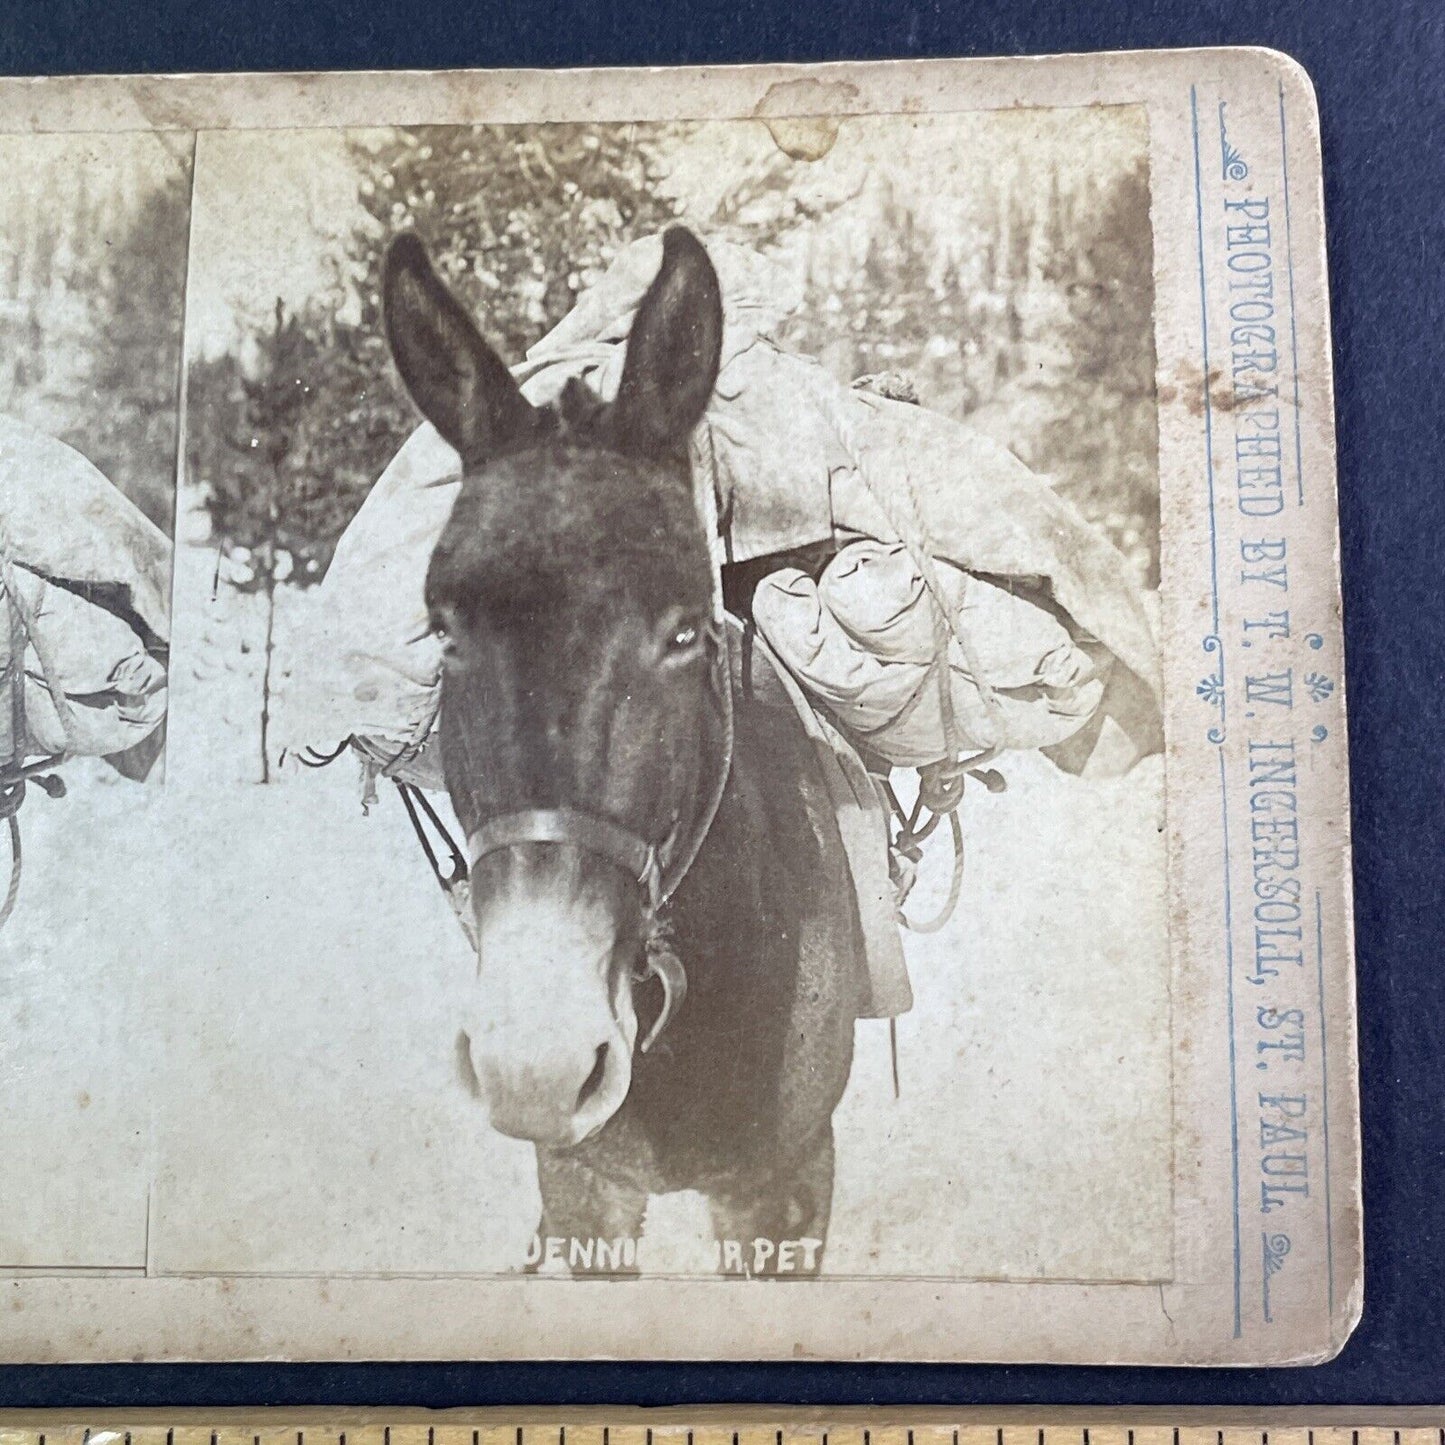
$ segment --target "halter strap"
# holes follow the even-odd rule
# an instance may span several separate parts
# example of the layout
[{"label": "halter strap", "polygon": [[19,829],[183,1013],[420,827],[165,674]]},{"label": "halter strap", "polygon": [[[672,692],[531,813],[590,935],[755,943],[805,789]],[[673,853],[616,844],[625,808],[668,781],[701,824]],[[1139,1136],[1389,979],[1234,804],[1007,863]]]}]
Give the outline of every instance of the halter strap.
[{"label": "halter strap", "polygon": [[[441,887],[449,897],[485,856],[524,843],[570,844],[612,862],[632,876],[646,891],[648,910],[654,918],[678,888],[695,861],[712,826],[731,775],[734,743],[734,726],[729,633],[741,634],[740,623],[724,618],[708,627],[711,685],[717,703],[720,747],[701,795],[701,810],[686,830],[677,817],[667,838],[658,846],[610,820],[570,807],[518,810],[489,819],[467,835],[465,860],[420,789],[395,779],[411,821]],[[648,1054],[686,999],[688,983],[685,967],[660,934],[654,931],[647,948],[644,976],[655,973],[663,988],[663,1008],[638,1047]],[[444,875],[410,795],[414,794],[452,853],[453,869]]]},{"label": "halter strap", "polygon": [[470,869],[492,852],[523,843],[570,844],[610,861],[635,878],[646,891],[650,910],[655,913],[668,901],[691,868],[711,828],[731,773],[734,739],[728,623],[710,625],[706,637],[711,654],[709,669],[721,732],[719,753],[705,782],[699,812],[686,829],[681,818],[675,818],[669,834],[659,843],[651,843],[627,828],[603,817],[568,806],[519,810],[488,819],[466,836],[467,856]]},{"label": "halter strap", "polygon": [[630,874],[647,890],[650,905],[654,910],[663,903],[661,867],[658,848],[629,830],[606,819],[568,807],[521,810],[487,820],[467,837],[468,859],[473,870],[487,855],[516,845],[528,843],[570,844],[606,859]]}]

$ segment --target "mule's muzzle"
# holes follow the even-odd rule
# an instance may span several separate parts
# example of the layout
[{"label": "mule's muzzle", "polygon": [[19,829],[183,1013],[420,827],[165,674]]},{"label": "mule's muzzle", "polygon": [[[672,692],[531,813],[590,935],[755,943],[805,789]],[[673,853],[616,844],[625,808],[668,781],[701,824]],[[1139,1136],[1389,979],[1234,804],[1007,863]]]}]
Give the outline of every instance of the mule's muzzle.
[{"label": "mule's muzzle", "polygon": [[471,1065],[494,1128],[505,1134],[556,1148],[577,1144],[599,1130],[621,1106],[628,1093],[638,1025],[632,996],[631,923],[626,910],[638,908],[621,883],[567,846],[531,844],[491,856],[485,864],[486,878],[473,880],[479,965],[474,1008],[467,1024]]},{"label": "mule's muzzle", "polygon": [[630,1060],[623,1040],[617,1037],[601,1039],[589,1055],[581,1048],[556,1049],[544,1056],[519,1057],[515,1052],[495,1050],[484,1036],[471,1041],[471,1064],[493,1128],[511,1137],[553,1147],[577,1145],[601,1128],[619,1108],[630,1086]]}]

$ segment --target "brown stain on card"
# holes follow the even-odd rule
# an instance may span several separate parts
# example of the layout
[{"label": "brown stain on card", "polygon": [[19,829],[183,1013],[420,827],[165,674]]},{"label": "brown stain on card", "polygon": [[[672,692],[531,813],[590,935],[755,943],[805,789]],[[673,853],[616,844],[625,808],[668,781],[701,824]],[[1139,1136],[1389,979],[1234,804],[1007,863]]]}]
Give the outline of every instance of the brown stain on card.
[{"label": "brown stain on card", "polygon": [[753,114],[765,124],[778,147],[792,159],[813,162],[825,157],[836,143],[840,126],[839,112],[856,105],[858,92],[855,86],[847,82],[803,78],[772,84],[754,108]]},{"label": "brown stain on card", "polygon": [[[1160,409],[1179,402],[1192,417],[1202,417],[1205,409],[1205,378],[1202,368],[1192,363],[1183,363],[1170,374],[1161,375],[1156,385],[1156,398]],[[1212,410],[1220,413],[1231,412],[1240,405],[1233,388],[1218,367],[1211,367],[1208,374],[1209,403]]]},{"label": "brown stain on card", "polygon": [[[1178,403],[1193,417],[1202,418],[1205,407],[1205,374],[1197,363],[1183,362],[1167,373],[1161,372],[1157,381],[1155,392],[1158,405],[1161,409]],[[1287,397],[1271,395],[1265,398],[1250,390],[1239,391],[1220,366],[1211,366],[1208,373],[1209,406],[1212,412],[1220,415],[1249,410],[1262,405],[1273,406],[1293,405]]]}]

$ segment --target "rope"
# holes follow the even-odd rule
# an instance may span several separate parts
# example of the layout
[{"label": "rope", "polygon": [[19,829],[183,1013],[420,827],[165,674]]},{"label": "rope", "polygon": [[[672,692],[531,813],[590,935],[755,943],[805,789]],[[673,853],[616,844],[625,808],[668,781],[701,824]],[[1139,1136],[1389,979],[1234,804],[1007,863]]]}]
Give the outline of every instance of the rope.
[{"label": "rope", "polygon": [[[450,895],[454,888],[468,877],[469,870],[466,858],[424,791],[412,784],[393,778],[411,824],[434,874],[444,893]],[[444,871],[421,817],[423,812],[448,851],[450,868]]]},{"label": "rope", "polygon": [[7,817],[11,859],[9,880],[3,904],[0,904],[0,927],[4,926],[13,912],[18,897],[22,871],[22,854],[21,837],[17,815],[12,813]]},{"label": "rope", "polygon": [[995,733],[994,742],[999,743],[1005,734],[1005,721],[996,692],[988,680],[969,638],[951,614],[929,545],[928,529],[923,521],[911,472],[904,465],[902,495],[908,506],[907,525],[903,525],[885,496],[875,487],[851,422],[820,395],[819,406],[829,414],[840,442],[854,468],[884,518],[910,553],[933,603],[936,659],[935,665],[940,677],[940,709],[948,757],[956,759],[961,745],[949,682],[947,654],[949,643],[956,641],[970,674],[976,684]]},{"label": "rope", "polygon": [[890,783],[883,781],[882,788],[899,826],[894,845],[898,852],[915,864],[921,860],[923,843],[932,835],[944,817],[948,818],[952,843],[952,860],[949,889],[946,901],[932,918],[922,922],[911,918],[899,907],[899,922],[912,933],[923,934],[936,933],[946,926],[955,912],[960,898],[965,865],[963,836],[956,803],[949,809],[930,809],[926,821],[922,817],[926,805],[922,789],[911,813],[905,811]]},{"label": "rope", "polygon": [[[335,762],[351,746],[352,738],[348,737],[340,742],[332,752],[324,754],[310,745],[294,754],[302,766],[313,769],[323,768]],[[287,755],[283,751],[282,758]]]},{"label": "rope", "polygon": [[[35,626],[35,619],[29,614],[16,582],[12,563],[4,547],[0,545],[0,581],[10,599],[12,611],[25,641],[35,651],[40,667],[40,674],[49,692],[52,704],[66,738],[66,752],[71,755],[81,752],[74,711],[62,681],[63,673],[57,664],[43,631]],[[23,689],[23,650],[21,669],[17,675],[18,685]],[[23,736],[17,739],[16,747],[23,747]]]},{"label": "rope", "polygon": [[956,808],[947,813],[951,834],[953,853],[949,890],[946,900],[937,913],[927,921],[919,921],[900,911],[900,920],[909,931],[923,936],[941,931],[952,918],[960,898],[965,868],[965,856],[962,828]]},{"label": "rope", "polygon": [[25,762],[26,720],[24,703],[26,628],[14,590],[14,576],[7,559],[0,553],[5,565],[0,580],[7,602],[9,631],[5,678],[10,691],[10,739],[11,755],[0,767],[0,812],[5,815],[8,827],[10,860],[9,877],[4,902],[0,907],[0,928],[10,918],[18,898],[22,872],[22,852],[18,813],[26,792]]},{"label": "rope", "polygon": [[[948,897],[934,917],[921,921],[910,918],[899,905],[899,922],[912,933],[937,933],[951,920],[960,898],[965,866],[964,836],[958,815],[967,776],[973,776],[993,792],[1002,791],[1006,782],[997,772],[982,766],[997,756],[1006,733],[1002,707],[968,635],[951,610],[935,565],[911,472],[903,466],[902,494],[908,516],[901,519],[872,479],[850,420],[820,396],[819,404],[832,419],[838,439],[857,474],[887,523],[907,549],[931,601],[934,650],[933,674],[936,679],[945,757],[919,768],[919,796],[911,814],[905,813],[889,783],[883,786],[900,828],[892,846],[916,865],[921,860],[921,847],[945,815],[949,821],[953,852]],[[958,722],[951,685],[950,648],[955,642],[980,695],[993,730],[993,746],[970,758],[962,757],[965,741]],[[925,806],[931,815],[920,823]],[[896,1051],[896,1036],[890,1038]]]}]

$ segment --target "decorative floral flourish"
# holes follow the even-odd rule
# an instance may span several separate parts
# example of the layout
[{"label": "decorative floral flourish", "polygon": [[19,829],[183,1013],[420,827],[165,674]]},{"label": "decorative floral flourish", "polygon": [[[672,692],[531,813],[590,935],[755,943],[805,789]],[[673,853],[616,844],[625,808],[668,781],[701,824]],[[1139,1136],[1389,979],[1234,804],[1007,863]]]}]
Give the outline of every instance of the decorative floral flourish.
[{"label": "decorative floral flourish", "polygon": [[1311,697],[1316,703],[1322,703],[1330,697],[1336,687],[1334,681],[1326,675],[1321,673],[1312,671],[1305,676],[1304,681],[1305,686]]},{"label": "decorative floral flourish", "polygon": [[1272,1323],[1270,1295],[1270,1278],[1281,1270],[1291,1248],[1291,1241],[1288,1235],[1283,1233],[1270,1234],[1266,1231],[1262,1235],[1263,1273],[1262,1278],[1263,1316],[1266,1323]]},{"label": "decorative floral flourish", "polygon": [[1221,151],[1222,175],[1225,180],[1234,181],[1243,181],[1249,175],[1249,167],[1238,150],[1230,144],[1227,136],[1225,120],[1226,102],[1221,101],[1219,105],[1219,124]]},{"label": "decorative floral flourish", "polygon": [[1221,713],[1218,724],[1208,729],[1206,736],[1211,744],[1220,745],[1225,741],[1226,731],[1228,698],[1225,683],[1225,665],[1222,639],[1216,634],[1212,633],[1203,637],[1201,645],[1205,653],[1219,653],[1219,666],[1215,673],[1203,677],[1196,686],[1196,692],[1209,706],[1218,708]]}]

